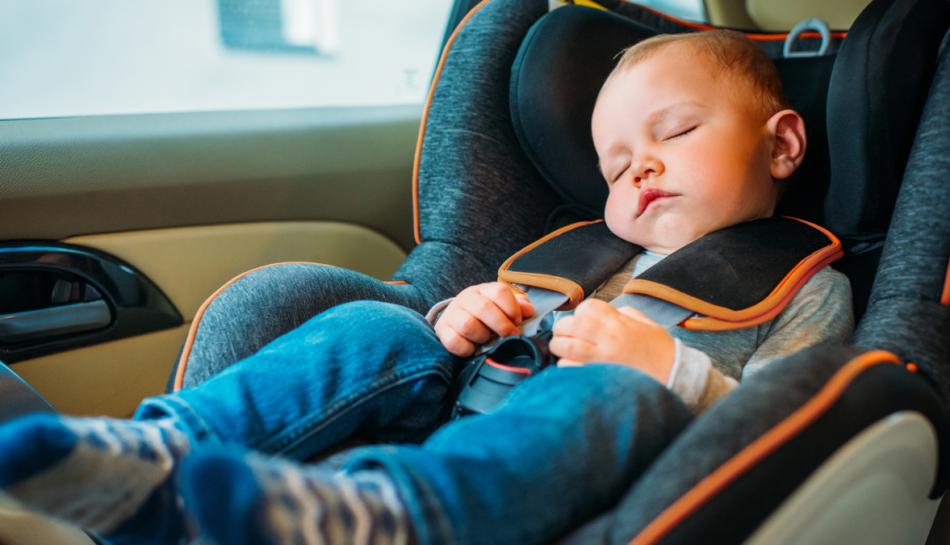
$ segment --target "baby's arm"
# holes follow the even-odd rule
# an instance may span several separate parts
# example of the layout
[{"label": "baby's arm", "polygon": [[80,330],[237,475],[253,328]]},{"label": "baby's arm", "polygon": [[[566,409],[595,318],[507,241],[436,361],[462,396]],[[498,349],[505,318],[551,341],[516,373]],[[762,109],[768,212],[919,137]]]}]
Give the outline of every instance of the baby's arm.
[{"label": "baby's arm", "polygon": [[[672,338],[652,321],[630,308],[614,309],[602,301],[589,300],[581,304],[575,314],[596,316],[578,321],[565,317],[554,325],[555,338],[551,342],[552,352],[562,358],[560,365],[575,365],[598,361],[621,363],[641,369],[669,387],[680,396],[694,414],[699,414],[739,384],[735,380],[724,375],[713,366],[709,356]],[[793,352],[815,345],[847,343],[854,328],[850,287],[845,276],[826,267],[805,284],[763,333],[758,347],[743,370],[743,377],[748,376],[773,361]],[[592,325],[609,323],[614,332],[603,335],[593,330]],[[640,326],[618,318],[617,314],[631,317],[640,316]],[[592,309],[584,308],[588,302],[596,306]]]},{"label": "baby's arm", "polygon": [[846,276],[826,266],[813,276],[799,291],[786,307],[772,322],[764,339],[743,369],[743,378],[747,377],[774,361],[790,353],[821,344],[848,344],[854,329],[853,305],[850,285]]},{"label": "baby's arm", "polygon": [[[854,327],[850,286],[845,276],[826,267],[811,278],[771,322],[758,327],[757,348],[743,368],[742,377],[747,377],[772,362],[802,349],[823,344],[839,344],[848,342]],[[714,367],[706,354],[678,342],[677,364],[669,384],[672,390],[679,394],[694,413],[699,414],[739,384],[734,379],[725,376]]]},{"label": "baby's arm", "polygon": [[550,351],[561,359],[559,365],[565,366],[596,362],[609,362],[627,365],[643,371],[662,383],[667,384],[674,364],[677,344],[666,331],[639,311],[629,307],[615,308],[603,301],[596,299],[587,299],[578,306],[573,314],[556,321],[553,330],[554,336],[550,342]]},{"label": "baby's arm", "polygon": [[486,342],[495,334],[502,336],[519,335],[517,327],[523,319],[532,316],[534,312],[533,306],[523,294],[516,294],[507,286],[499,282],[471,285],[450,301],[435,323],[435,331],[440,341],[449,352],[457,356],[469,356],[473,354],[477,346]]}]

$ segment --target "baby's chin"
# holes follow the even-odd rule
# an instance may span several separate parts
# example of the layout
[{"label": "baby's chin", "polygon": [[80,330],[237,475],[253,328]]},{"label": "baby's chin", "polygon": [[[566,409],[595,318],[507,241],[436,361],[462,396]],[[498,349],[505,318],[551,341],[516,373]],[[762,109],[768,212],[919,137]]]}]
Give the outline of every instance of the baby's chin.
[{"label": "baby's chin", "polygon": [[649,251],[661,254],[669,254],[674,252],[707,234],[708,230],[703,230],[697,226],[675,222],[656,222],[647,226],[627,225],[616,228],[608,221],[608,226],[615,235],[627,241],[642,247]]}]

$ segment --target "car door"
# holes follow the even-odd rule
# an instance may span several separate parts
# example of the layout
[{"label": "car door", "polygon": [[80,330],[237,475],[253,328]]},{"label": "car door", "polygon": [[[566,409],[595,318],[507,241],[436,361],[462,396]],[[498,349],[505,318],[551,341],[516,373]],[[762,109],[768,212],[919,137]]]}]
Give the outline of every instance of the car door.
[{"label": "car door", "polygon": [[305,261],[346,267],[386,280],[413,246],[410,187],[414,150],[425,97],[449,20],[467,12],[468,2],[417,0],[407,2],[320,0],[169,0],[128,3],[120,1],[17,0],[0,4],[0,49],[5,52],[0,85],[0,359],[63,413],[129,416],[142,398],[162,393],[191,321],[202,302],[235,275],[272,262]]}]

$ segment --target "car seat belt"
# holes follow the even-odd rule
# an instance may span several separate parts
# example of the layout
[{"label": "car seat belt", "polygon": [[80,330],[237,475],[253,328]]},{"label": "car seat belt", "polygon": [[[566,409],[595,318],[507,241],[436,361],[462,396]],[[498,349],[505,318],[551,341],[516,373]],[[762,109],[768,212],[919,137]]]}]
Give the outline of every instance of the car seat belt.
[{"label": "car seat belt", "polygon": [[[648,295],[640,294],[622,293],[609,303],[616,308],[631,307],[641,312],[662,327],[667,330],[679,324],[695,313],[681,306]],[[535,309],[535,314],[519,326],[519,330],[522,336],[529,337],[536,335],[544,319],[554,311],[568,302],[569,297],[559,292],[537,287],[528,287],[525,293]]]},{"label": "car seat belt", "polygon": [[[761,324],[777,315],[813,273],[842,256],[840,241],[825,229],[794,218],[766,218],[722,229],[694,241],[626,283],[622,293],[609,304],[617,308],[630,305],[667,330],[678,325],[693,330],[730,330]],[[487,412],[496,406],[513,386],[555,361],[546,346],[552,332],[538,329],[550,312],[573,309],[642,249],[613,235],[602,222],[583,222],[562,228],[516,253],[499,268],[499,279],[525,292],[535,309],[535,315],[521,324],[520,335],[504,338],[471,361],[458,380],[459,394],[453,416]]]}]

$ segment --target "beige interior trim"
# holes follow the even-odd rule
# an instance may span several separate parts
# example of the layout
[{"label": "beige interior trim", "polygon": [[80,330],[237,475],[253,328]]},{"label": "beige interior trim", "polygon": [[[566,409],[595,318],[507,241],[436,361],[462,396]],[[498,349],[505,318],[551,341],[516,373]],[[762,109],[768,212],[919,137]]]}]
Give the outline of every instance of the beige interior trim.
[{"label": "beige interior trim", "polygon": [[69,415],[130,417],[142,399],[163,393],[190,324],[186,323],[178,328],[142,335],[45,356],[14,364],[10,367],[52,404],[58,410]]},{"label": "beige interior trim", "polygon": [[10,504],[0,504],[0,545],[94,545],[93,541],[77,527],[69,525],[20,510]]},{"label": "beige interior trim", "polygon": [[783,0],[745,0],[745,5],[748,15],[755,24],[763,30],[774,31],[788,31],[801,21],[811,18],[818,18],[824,21],[832,30],[848,30],[856,18],[865,7],[869,4],[871,0],[797,0],[793,1]]},{"label": "beige interior trim", "polygon": [[757,30],[758,28],[754,21],[747,15],[745,0],[704,0],[708,20],[713,26],[745,30]]},{"label": "beige interior trim", "polygon": [[129,263],[147,276],[167,295],[186,321],[191,321],[200,305],[221,286],[236,276],[251,269],[272,263],[301,261],[322,263],[359,271],[381,280],[388,280],[407,255],[397,244],[377,232],[358,225],[334,222],[296,222],[270,222],[174,228],[74,237],[62,241],[105,251]]}]

